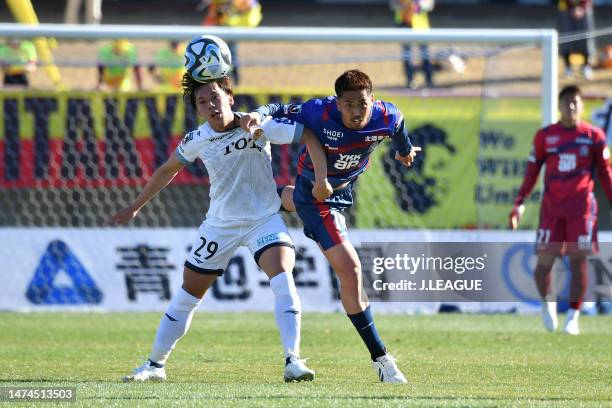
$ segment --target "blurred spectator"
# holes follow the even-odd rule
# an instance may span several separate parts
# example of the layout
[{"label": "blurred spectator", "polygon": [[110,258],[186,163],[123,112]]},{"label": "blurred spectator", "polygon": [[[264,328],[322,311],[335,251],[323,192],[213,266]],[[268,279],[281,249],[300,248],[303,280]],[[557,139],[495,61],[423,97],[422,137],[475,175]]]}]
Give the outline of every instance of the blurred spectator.
[{"label": "blurred spectator", "polygon": [[33,43],[29,41],[21,41],[14,39],[10,39],[4,44],[0,45],[0,63],[4,75],[3,86],[29,86],[27,74],[36,70],[37,56],[35,48]]},{"label": "blurred spectator", "polygon": [[178,41],[170,41],[167,47],[163,48],[156,52],[153,64],[149,66],[149,71],[160,85],[161,89],[168,90],[180,90],[182,78],[185,71],[184,66],[184,45]]},{"label": "blurred spectator", "polygon": [[605,46],[601,53],[599,60],[599,67],[604,69],[609,68],[607,69],[612,68],[612,45],[607,45],[609,46]]},{"label": "blurred spectator", "polygon": [[98,58],[98,87],[103,90],[124,91],[128,91],[133,90],[131,75],[133,70],[138,90],[142,90],[142,79],[141,68],[138,63],[136,50],[133,44],[126,39],[116,39],[112,43],[104,45],[99,49]]},{"label": "blurred spectator", "polygon": [[[85,22],[88,24],[100,24],[102,16],[102,0],[85,0]],[[80,20],[80,11],[82,6],[83,0],[67,0],[65,8],[64,21],[67,24],[78,24]]]},{"label": "blurred spectator", "polygon": [[558,29],[561,36],[573,34],[584,34],[587,38],[581,38],[574,41],[560,42],[560,52],[565,63],[565,75],[571,78],[573,74],[570,57],[573,53],[582,55],[584,59],[582,70],[585,79],[589,80],[593,80],[593,71],[591,67],[591,59],[594,54],[594,40],[591,33],[594,29],[594,20],[592,0],[559,0],[558,7]]},{"label": "blurred spectator", "polygon": [[[398,26],[410,28],[414,30],[425,30],[430,28],[428,14],[434,7],[434,0],[390,0],[390,6],[395,15],[395,22]],[[427,44],[419,44],[420,53],[421,53],[422,68],[425,78],[426,87],[433,87],[433,68]],[[407,80],[407,86],[412,89],[416,88],[416,84],[414,80],[414,67],[412,55],[412,45],[407,43],[404,47],[404,68]]]},{"label": "blurred spectator", "polygon": [[[205,11],[205,15],[202,21],[202,25],[207,26],[216,25],[234,27],[255,27],[259,25],[262,19],[262,15],[261,6],[257,0],[202,0],[201,7]],[[227,43],[232,55],[232,62],[233,68],[230,74],[234,83],[239,84],[238,58],[237,47],[233,41]]]}]

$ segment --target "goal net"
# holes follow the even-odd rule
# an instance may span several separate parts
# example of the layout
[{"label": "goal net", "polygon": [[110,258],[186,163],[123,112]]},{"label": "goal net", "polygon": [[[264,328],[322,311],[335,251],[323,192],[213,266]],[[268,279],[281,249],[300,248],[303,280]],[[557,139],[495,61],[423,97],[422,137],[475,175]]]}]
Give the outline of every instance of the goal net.
[{"label": "goal net", "polygon": [[[334,79],[347,69],[358,68],[372,76],[375,97],[395,103],[404,115],[413,143],[424,149],[412,168],[404,168],[395,159],[391,143],[383,144],[371,157],[370,167],[355,186],[355,204],[346,217],[354,228],[503,229],[519,182],[534,131],[544,123],[550,123],[556,110],[556,33],[548,30],[435,30],[422,34],[399,29],[360,30],[342,29],[275,29],[235,30],[210,27],[207,31],[235,44],[234,55],[237,65],[236,110],[248,111],[260,105],[277,101],[294,103],[332,94]],[[172,57],[160,60],[160,50],[168,50],[171,39],[185,43],[204,28],[198,27],[88,27],[43,25],[33,28],[2,23],[0,30],[6,44],[28,40],[33,34],[54,38],[53,63],[39,60],[37,71],[27,74],[29,87],[5,87],[0,97],[0,226],[28,226],[95,227],[134,198],[151,174],[167,158],[183,135],[201,123],[174,86],[161,83],[165,70],[173,67]],[[208,207],[208,178],[201,162],[184,170],[161,194],[144,208],[132,225],[142,227],[194,226],[200,223]],[[108,49],[118,37],[133,43],[135,58],[114,59],[113,68],[130,71],[140,67],[142,88],[128,71],[133,88],[117,91],[99,88],[99,65],[104,63],[101,49]],[[278,185],[294,182],[296,146],[273,146],[273,164]],[[51,64],[60,70],[61,88],[52,82],[47,72]],[[528,212],[525,227],[533,227],[537,206],[537,194],[532,211]],[[410,56],[415,72],[411,84],[406,74],[406,60]],[[424,68],[430,64],[433,84],[427,84]]]}]

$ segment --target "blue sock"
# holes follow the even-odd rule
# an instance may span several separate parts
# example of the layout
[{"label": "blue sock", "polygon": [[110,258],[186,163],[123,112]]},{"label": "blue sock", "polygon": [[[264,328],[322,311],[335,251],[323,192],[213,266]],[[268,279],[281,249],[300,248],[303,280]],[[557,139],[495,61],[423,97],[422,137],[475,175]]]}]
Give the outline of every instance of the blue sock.
[{"label": "blue sock", "polygon": [[347,315],[355,327],[369,351],[373,360],[386,354],[386,348],[379,335],[376,329],[370,307],[369,305],[365,310],[359,313],[351,315]]}]

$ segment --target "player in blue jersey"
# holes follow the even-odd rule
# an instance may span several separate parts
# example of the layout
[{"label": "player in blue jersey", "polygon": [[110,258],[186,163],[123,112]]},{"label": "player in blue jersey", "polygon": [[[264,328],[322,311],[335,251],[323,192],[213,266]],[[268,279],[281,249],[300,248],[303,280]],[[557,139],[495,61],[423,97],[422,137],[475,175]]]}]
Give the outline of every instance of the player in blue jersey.
[{"label": "player in blue jersey", "polygon": [[411,145],[402,115],[393,104],[373,99],[371,79],[366,74],[358,70],[349,70],[338,77],[335,83],[336,95],[321,99],[312,99],[300,105],[269,104],[241,118],[241,125],[245,130],[257,126],[265,116],[285,117],[302,123],[314,132],[324,149],[327,157],[328,179],[334,189],[333,193],[327,200],[319,201],[311,193],[314,177],[313,166],[306,149],[301,150],[297,159],[298,175],[294,186],[289,186],[282,191],[283,205],[289,211],[295,210],[303,222],[305,235],[316,241],[340,280],[341,301],[346,312],[370,352],[374,367],[382,382],[406,383],[406,379],[397,366],[393,357],[389,355],[377,331],[366,296],[362,292],[361,264],[355,249],[346,236],[347,232],[342,211],[353,204],[352,188],[357,178],[368,166],[370,153],[386,138],[392,138],[396,152],[395,158],[407,166],[411,165],[419,148]]}]

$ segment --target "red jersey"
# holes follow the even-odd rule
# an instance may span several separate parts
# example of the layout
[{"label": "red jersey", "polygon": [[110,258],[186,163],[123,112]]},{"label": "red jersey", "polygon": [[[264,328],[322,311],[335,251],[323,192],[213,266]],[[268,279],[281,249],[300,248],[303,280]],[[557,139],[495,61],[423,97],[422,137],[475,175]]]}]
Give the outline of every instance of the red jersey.
[{"label": "red jersey", "polygon": [[533,189],[542,166],[545,165],[544,190],[540,214],[555,218],[578,218],[596,214],[597,206],[593,192],[594,186],[594,172],[596,168],[608,199],[612,201],[612,171],[609,164],[610,154],[603,131],[582,120],[575,128],[564,128],[559,122],[539,130],[534,137],[532,152],[530,154],[524,179],[515,203],[519,206]]}]

